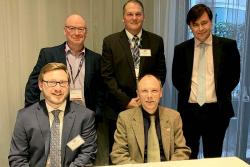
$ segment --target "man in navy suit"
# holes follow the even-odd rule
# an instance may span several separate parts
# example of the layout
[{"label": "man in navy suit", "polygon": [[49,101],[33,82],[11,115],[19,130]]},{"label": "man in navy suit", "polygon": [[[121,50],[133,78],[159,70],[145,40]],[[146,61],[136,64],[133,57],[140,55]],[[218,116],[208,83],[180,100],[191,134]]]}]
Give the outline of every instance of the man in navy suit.
[{"label": "man in navy suit", "polygon": [[186,21],[195,37],[176,46],[174,52],[174,56],[172,70],[172,79],[174,85],[178,91],[178,111],[180,112],[183,122],[183,129],[187,144],[192,150],[190,159],[197,158],[199,150],[199,141],[202,136],[203,149],[204,157],[220,157],[222,153],[223,140],[230,120],[234,113],[231,101],[231,93],[238,83],[240,76],[240,57],[236,42],[235,40],[219,37],[212,35],[212,18],[213,16],[211,10],[203,4],[197,4],[189,10]]},{"label": "man in navy suit", "polygon": [[[141,76],[148,73],[154,74],[160,78],[163,85],[166,75],[166,67],[165,60],[163,39],[159,36],[143,29],[144,15],[144,11],[143,4],[138,0],[128,0],[123,7],[123,20],[125,28],[120,32],[107,36],[103,41],[103,48],[102,55],[103,57],[101,65],[102,76],[108,93],[108,98],[107,107],[105,111],[105,116],[109,119],[110,127],[110,151],[113,144],[113,135],[116,128],[116,120],[119,113],[120,112],[129,108],[137,107],[141,104],[136,92],[137,79]],[[139,56],[139,61],[136,61],[138,57]],[[138,46],[139,50],[135,47]]]},{"label": "man in navy suit", "polygon": [[[39,77],[39,88],[42,92],[45,99],[19,111],[17,115],[16,122],[11,142],[10,153],[8,158],[10,167],[22,166],[41,167],[47,166],[68,167],[86,166],[92,165],[92,162],[95,158],[95,154],[97,150],[96,140],[97,138],[95,127],[95,117],[94,112],[79,104],[68,101],[70,79],[65,65],[61,63],[49,63],[42,68]],[[57,128],[58,132],[51,129],[54,127],[56,117],[59,122]],[[56,151],[59,159],[54,159],[55,155],[52,151]],[[53,115],[55,110],[59,113],[57,117]]]},{"label": "man in navy suit", "polygon": [[75,14],[68,16],[65,22],[64,33],[67,41],[62,44],[57,46],[46,48],[41,49],[37,62],[30,75],[28,81],[26,85],[25,94],[25,106],[28,106],[37,102],[40,100],[40,91],[38,87],[38,76],[42,67],[48,63],[53,62],[57,62],[62,63],[66,65],[70,75],[72,81],[70,85],[70,99],[77,102],[81,103],[90,109],[96,112],[97,116],[101,116],[102,114],[101,110],[102,104],[102,92],[101,90],[102,86],[100,70],[100,64],[101,56],[98,54],[86,48],[84,45],[87,33],[87,25],[85,19],[79,15]]}]

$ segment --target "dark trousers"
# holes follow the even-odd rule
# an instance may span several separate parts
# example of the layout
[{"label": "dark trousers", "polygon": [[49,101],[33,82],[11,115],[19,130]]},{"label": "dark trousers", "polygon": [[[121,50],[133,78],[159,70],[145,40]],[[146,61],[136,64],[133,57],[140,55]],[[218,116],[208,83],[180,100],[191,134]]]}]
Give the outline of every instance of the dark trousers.
[{"label": "dark trousers", "polygon": [[205,158],[215,157],[219,157],[222,155],[223,141],[225,136],[226,130],[229,124],[230,118],[226,117],[219,111],[219,107],[217,103],[212,103],[204,104],[202,107],[197,104],[193,104],[189,103],[182,111],[180,111],[183,123],[183,130],[186,141],[187,146],[191,147],[192,152],[190,158],[191,159],[196,159],[199,152],[200,138],[202,138],[203,143],[203,153]]}]

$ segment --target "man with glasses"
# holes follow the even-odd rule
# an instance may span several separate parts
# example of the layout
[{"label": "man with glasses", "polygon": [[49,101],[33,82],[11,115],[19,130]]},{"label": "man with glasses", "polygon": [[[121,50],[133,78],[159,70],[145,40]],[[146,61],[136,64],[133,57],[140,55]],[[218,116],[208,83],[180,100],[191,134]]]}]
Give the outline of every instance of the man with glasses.
[{"label": "man with glasses", "polygon": [[68,16],[65,22],[64,33],[66,40],[62,45],[46,48],[41,49],[38,60],[29,77],[28,81],[26,85],[25,94],[25,106],[28,106],[40,100],[40,91],[38,87],[38,76],[40,71],[42,67],[48,63],[53,62],[58,62],[62,63],[66,65],[70,75],[71,80],[70,87],[70,100],[75,101],[82,104],[88,108],[96,112],[96,114],[101,116],[102,95],[100,90],[102,87],[100,76],[100,62],[101,56],[98,54],[86,48],[84,44],[87,34],[87,25],[85,19],[79,15],[75,14]]},{"label": "man with glasses", "polygon": [[8,158],[10,167],[19,166],[33,166],[60,167],[69,166],[71,167],[92,165],[97,149],[96,141],[97,137],[95,127],[95,117],[94,112],[79,104],[68,100],[70,79],[66,66],[61,63],[49,63],[41,69],[38,81],[39,88],[45,99],[18,111],[16,122],[11,142],[10,153]]}]

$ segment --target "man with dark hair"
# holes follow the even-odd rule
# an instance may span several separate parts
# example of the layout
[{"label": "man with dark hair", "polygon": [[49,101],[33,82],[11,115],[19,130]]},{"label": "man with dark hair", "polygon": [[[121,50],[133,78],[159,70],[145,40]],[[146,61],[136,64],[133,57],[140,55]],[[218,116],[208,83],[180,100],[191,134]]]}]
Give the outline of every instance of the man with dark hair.
[{"label": "man with dark hair", "polygon": [[142,28],[144,20],[144,11],[142,3],[137,0],[128,0],[123,7],[123,21],[125,29],[120,32],[107,36],[103,41],[102,59],[101,66],[102,76],[108,95],[107,108],[105,112],[106,116],[109,120],[110,129],[110,145],[113,145],[113,134],[115,129],[115,125],[118,113],[126,109],[140,106],[140,101],[136,94],[136,84],[138,77],[146,73],[151,73],[160,77],[162,84],[164,83],[166,75],[166,68],[164,50],[163,39],[157,35],[144,30]]},{"label": "man with dark hair", "polygon": [[143,163],[146,162],[156,162],[174,160],[181,160],[188,159],[190,154],[190,149],[185,144],[185,139],[182,130],[182,123],[180,115],[177,111],[165,107],[159,106],[159,102],[162,95],[162,90],[161,81],[153,75],[147,74],[138,80],[137,94],[141,102],[141,106],[129,109],[120,113],[117,122],[117,128],[114,136],[115,140],[112,151],[110,155],[113,164]]},{"label": "man with dark hair", "polygon": [[68,101],[70,79],[68,74],[67,67],[61,63],[49,63],[41,69],[38,84],[41,91],[45,99],[19,111],[17,115],[16,122],[11,142],[10,153],[8,158],[10,167],[22,166],[41,167],[67,167],[88,166],[93,164],[97,150],[96,140],[97,138],[95,127],[95,117],[94,112],[79,104]]},{"label": "man with dark hair", "polygon": [[202,138],[203,150],[204,157],[220,157],[222,154],[222,150],[223,142],[226,130],[229,124],[230,119],[234,114],[234,113],[231,101],[231,93],[238,83],[240,76],[240,57],[236,42],[237,41],[212,35],[212,20],[213,16],[210,8],[203,4],[197,4],[189,10],[186,21],[195,37],[176,46],[174,52],[174,56],[172,70],[172,79],[174,85],[178,91],[178,111],[180,112],[183,122],[183,129],[187,144],[192,149],[191,159],[197,158],[199,152],[200,138]]}]

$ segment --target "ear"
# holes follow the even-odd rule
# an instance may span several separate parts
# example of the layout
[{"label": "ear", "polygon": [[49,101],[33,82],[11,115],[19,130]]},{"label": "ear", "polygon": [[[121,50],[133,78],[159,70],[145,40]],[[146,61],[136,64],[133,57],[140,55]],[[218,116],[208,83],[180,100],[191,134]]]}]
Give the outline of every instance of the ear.
[{"label": "ear", "polygon": [[161,88],[160,91],[160,99],[162,97],[163,93],[163,88]]},{"label": "ear", "polygon": [[41,83],[39,80],[38,85],[41,92],[43,90],[43,86],[42,82]]}]

